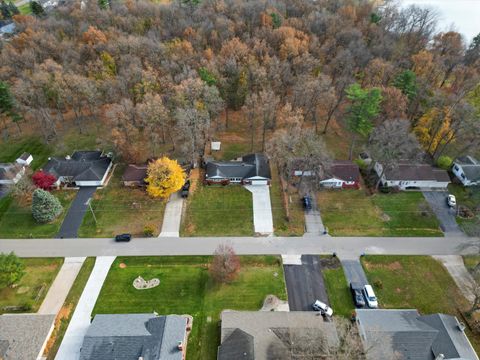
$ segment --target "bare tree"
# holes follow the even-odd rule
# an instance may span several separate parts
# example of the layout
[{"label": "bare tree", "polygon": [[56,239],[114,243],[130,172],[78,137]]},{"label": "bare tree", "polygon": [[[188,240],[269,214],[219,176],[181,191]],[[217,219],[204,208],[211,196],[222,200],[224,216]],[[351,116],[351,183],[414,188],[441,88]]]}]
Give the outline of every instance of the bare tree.
[{"label": "bare tree", "polygon": [[240,261],[233,248],[231,245],[224,244],[220,244],[215,250],[212,264],[210,266],[210,273],[213,279],[218,282],[223,283],[227,283],[232,281],[237,275],[240,269]]}]

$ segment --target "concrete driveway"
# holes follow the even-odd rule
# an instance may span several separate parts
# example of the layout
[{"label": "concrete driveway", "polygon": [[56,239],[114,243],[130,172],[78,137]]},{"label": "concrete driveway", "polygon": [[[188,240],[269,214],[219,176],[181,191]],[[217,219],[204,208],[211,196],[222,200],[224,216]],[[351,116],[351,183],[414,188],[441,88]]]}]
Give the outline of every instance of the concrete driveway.
[{"label": "concrete driveway", "polygon": [[317,203],[315,196],[310,196],[312,204],[312,210],[305,210],[305,228],[306,232],[305,232],[304,236],[316,236],[324,234],[325,229]]},{"label": "concrete driveway", "polygon": [[65,217],[58,234],[57,233],[57,238],[76,238],[78,235],[78,230],[82,224],[83,218],[88,208],[88,202],[93,196],[97,188],[95,187],[81,187],[78,191],[75,198],[72,203]]},{"label": "concrete driveway", "polygon": [[255,233],[263,234],[264,235],[268,235],[273,233],[273,223],[271,206],[269,186],[265,185],[248,185],[244,187],[252,193],[253,203],[254,227]]},{"label": "concrete driveway", "polygon": [[301,265],[284,265],[284,272],[288,296],[288,300],[290,311],[312,311],[312,305],[317,299],[327,304],[329,304],[328,296],[326,290],[323,277],[321,272],[320,257],[313,255],[301,255]]},{"label": "concrete driveway", "polygon": [[341,259],[341,263],[343,267],[346,278],[348,283],[354,282],[359,283],[363,286],[368,284],[368,280],[361,264],[358,258],[349,258],[347,259]]},{"label": "concrete driveway", "polygon": [[179,191],[170,196],[169,200],[166,205],[165,210],[161,231],[158,237],[179,237],[180,225],[184,200],[181,196]]},{"label": "concrete driveway", "polygon": [[463,233],[456,221],[455,214],[456,216],[456,210],[451,208],[447,205],[446,200],[448,193],[443,191],[423,191],[423,195],[435,214],[441,225],[441,227],[445,234],[450,234],[459,235]]}]

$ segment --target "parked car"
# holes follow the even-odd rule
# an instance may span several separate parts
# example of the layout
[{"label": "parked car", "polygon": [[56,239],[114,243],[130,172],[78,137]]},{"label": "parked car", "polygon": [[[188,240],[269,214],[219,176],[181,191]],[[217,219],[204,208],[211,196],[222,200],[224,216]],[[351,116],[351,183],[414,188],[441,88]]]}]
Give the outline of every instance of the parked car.
[{"label": "parked car", "polygon": [[447,205],[450,207],[455,207],[456,205],[456,197],[454,195],[450,194],[447,197]]},{"label": "parked car", "polygon": [[326,304],[318,300],[316,300],[312,306],[313,309],[322,313],[322,315],[326,315],[331,317],[333,314],[333,309],[331,308]]},{"label": "parked car", "polygon": [[308,196],[304,196],[302,199],[302,201],[304,209],[309,210],[313,209],[312,208],[312,201],[310,197]]},{"label": "parked car", "polygon": [[190,180],[187,180],[181,189],[181,196],[184,198],[188,197],[189,193],[190,184]]},{"label": "parked car", "polygon": [[363,294],[367,303],[368,307],[373,308],[378,308],[378,302],[372,287],[371,285],[365,285],[363,289]]},{"label": "parked car", "polygon": [[124,233],[126,234],[120,234],[115,236],[115,241],[118,242],[129,242],[131,239],[131,234]]},{"label": "parked car", "polygon": [[365,301],[364,297],[362,293],[362,288],[361,284],[353,282],[351,283],[350,284],[350,289],[355,306],[360,308],[365,306]]}]

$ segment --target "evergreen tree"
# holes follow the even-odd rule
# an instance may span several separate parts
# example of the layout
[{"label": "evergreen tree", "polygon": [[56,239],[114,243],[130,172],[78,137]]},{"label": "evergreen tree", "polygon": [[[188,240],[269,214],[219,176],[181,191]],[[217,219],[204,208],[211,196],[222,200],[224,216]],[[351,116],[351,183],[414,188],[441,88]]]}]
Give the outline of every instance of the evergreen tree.
[{"label": "evergreen tree", "polygon": [[15,15],[19,15],[20,13],[20,12],[17,6],[11,1],[10,1],[8,5],[8,7],[12,16]]},{"label": "evergreen tree", "polygon": [[30,4],[30,8],[33,14],[37,16],[42,16],[46,13],[45,12],[41,4],[36,1],[31,1]]},{"label": "evergreen tree", "polygon": [[397,88],[401,90],[404,95],[407,96],[410,101],[414,99],[417,93],[417,87],[416,76],[415,72],[410,70],[406,70],[395,77],[393,85]]},{"label": "evergreen tree", "polygon": [[5,1],[2,0],[0,3],[0,12],[2,16],[3,19],[9,19],[13,16],[12,15],[8,6],[5,2]]},{"label": "evergreen tree", "polygon": [[63,208],[59,200],[53,195],[47,191],[40,189],[36,189],[33,194],[32,205],[32,213],[33,217],[37,222],[42,223],[47,223],[52,221],[60,215],[63,210]]},{"label": "evergreen tree", "polygon": [[110,3],[109,0],[98,0],[98,4],[99,6],[102,10],[106,10],[110,7]]}]

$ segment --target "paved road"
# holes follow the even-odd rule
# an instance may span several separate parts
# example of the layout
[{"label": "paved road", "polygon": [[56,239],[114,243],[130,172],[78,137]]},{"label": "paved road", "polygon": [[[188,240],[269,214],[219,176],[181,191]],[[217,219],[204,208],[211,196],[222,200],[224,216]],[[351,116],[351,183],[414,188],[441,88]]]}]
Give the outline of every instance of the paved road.
[{"label": "paved road", "polygon": [[81,187],[78,191],[75,198],[72,203],[65,217],[58,234],[57,235],[58,238],[76,238],[78,235],[78,230],[82,224],[83,218],[88,208],[87,203],[96,191],[96,187]]},{"label": "paved road", "polygon": [[423,191],[423,195],[429,204],[436,215],[441,225],[442,230],[447,234],[463,235],[463,233],[456,221],[455,216],[455,209],[452,209],[447,205],[446,200],[448,193],[441,191]]},{"label": "paved road", "polygon": [[265,185],[249,185],[244,187],[252,193],[253,210],[254,222],[254,229],[255,233],[266,235],[273,233],[273,223],[271,206],[270,195],[270,190],[269,186]]},{"label": "paved road", "polygon": [[354,282],[359,283],[363,286],[364,285],[368,284],[368,280],[361,264],[358,258],[354,259],[341,259],[342,266],[348,283]]},{"label": "paved road", "polygon": [[180,225],[184,200],[181,196],[179,191],[170,196],[169,200],[166,205],[162,226],[161,232],[159,237],[179,237]]},{"label": "paved road", "polygon": [[218,245],[227,243],[232,245],[237,253],[246,255],[265,254],[330,254],[334,252],[341,258],[352,258],[359,257],[361,253],[372,254],[415,255],[438,255],[477,254],[480,250],[480,239],[461,236],[433,237],[417,237],[403,238],[395,237],[324,237],[202,237],[180,238],[134,238],[130,243],[116,243],[110,238],[45,239],[0,239],[0,252],[8,252],[13,251],[23,257],[48,257],[103,256],[113,255],[117,256],[164,255],[209,255],[213,253]]},{"label": "paved road", "polygon": [[64,262],[60,270],[50,288],[38,312],[40,314],[56,314],[60,311],[71,288],[85,260],[85,257],[67,257]]},{"label": "paved road", "polygon": [[284,265],[284,271],[286,284],[288,295],[288,300],[290,311],[312,311],[312,305],[317,299],[327,304],[329,304],[328,296],[326,290],[323,277],[321,271],[320,260],[318,256],[310,255],[302,255],[302,265]]},{"label": "paved road", "polygon": [[66,332],[57,354],[54,360],[75,360],[79,359],[80,351],[83,340],[91,321],[91,314],[103,284],[113,261],[116,257],[97,257],[94,267],[80,298]]}]

